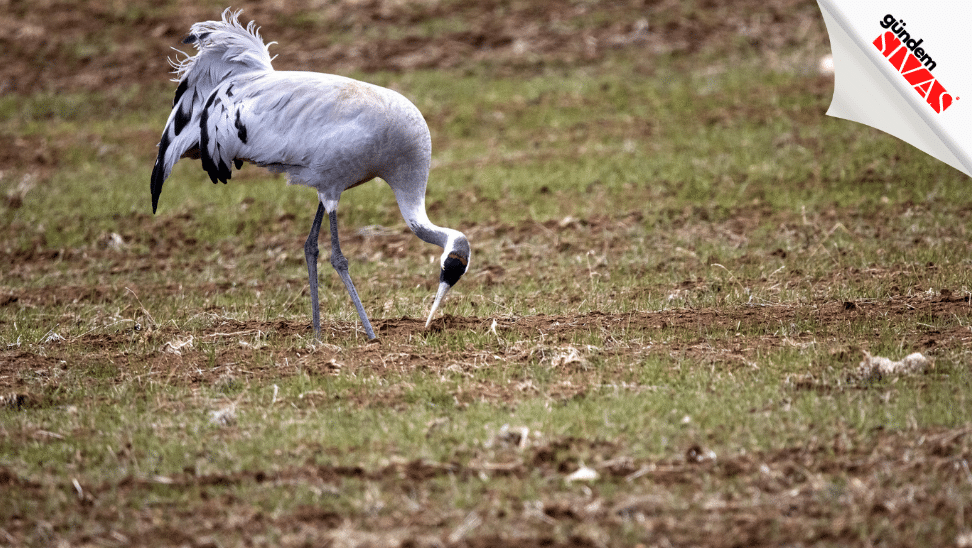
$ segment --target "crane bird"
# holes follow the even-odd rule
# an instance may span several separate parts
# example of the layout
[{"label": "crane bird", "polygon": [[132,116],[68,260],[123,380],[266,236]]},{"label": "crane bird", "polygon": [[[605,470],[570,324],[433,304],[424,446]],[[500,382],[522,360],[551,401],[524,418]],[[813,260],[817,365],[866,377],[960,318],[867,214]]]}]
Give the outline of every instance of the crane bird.
[{"label": "crane bird", "polygon": [[346,258],[341,252],[336,214],[341,192],[378,177],[390,186],[409,229],[423,241],[442,247],[440,283],[425,327],[429,326],[441,300],[469,267],[470,246],[463,232],[434,225],[425,211],[425,194],[431,162],[431,139],[428,127],[418,108],[396,91],[344,77],[314,72],[274,71],[268,50],[252,20],[245,29],[228,7],[222,14],[222,20],[195,23],[183,43],[194,45],[198,53],[172,63],[178,84],[173,103],[161,140],[151,179],[152,212],[156,212],[162,187],[177,160],[184,157],[199,159],[213,182],[230,180],[233,166],[240,170],[244,160],[287,175],[289,182],[315,188],[320,201],[304,249],[307,264],[315,337],[320,338],[317,265],[319,232],[326,211],[331,235],[331,264],[343,281],[369,339],[376,336],[351,279]]}]

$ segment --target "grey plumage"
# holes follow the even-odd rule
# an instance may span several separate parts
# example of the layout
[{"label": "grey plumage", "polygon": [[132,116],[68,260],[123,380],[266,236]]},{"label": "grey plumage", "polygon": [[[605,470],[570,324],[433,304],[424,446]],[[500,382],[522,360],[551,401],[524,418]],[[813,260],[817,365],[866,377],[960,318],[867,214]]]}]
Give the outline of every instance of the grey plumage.
[{"label": "grey plumage", "polygon": [[336,209],[342,192],[379,176],[391,186],[406,224],[420,239],[442,247],[440,283],[426,326],[446,293],[468,269],[470,250],[467,238],[459,231],[433,225],[426,215],[425,196],[431,157],[431,141],[428,127],[418,109],[398,92],[341,76],[310,72],[274,71],[268,51],[252,21],[244,30],[238,21],[238,13],[225,10],[221,20],[194,24],[185,42],[193,44],[199,53],[174,64],[179,82],[171,112],[159,144],[159,152],[151,180],[152,205],[155,212],[163,184],[180,157],[198,158],[214,183],[228,181],[245,160],[288,175],[290,183],[316,188],[320,204],[305,245],[315,333],[319,336],[319,311],[317,297],[317,237],[324,213],[328,214],[332,247],[331,262],[343,280],[369,338],[374,338],[373,330],[350,278],[337,235]]}]

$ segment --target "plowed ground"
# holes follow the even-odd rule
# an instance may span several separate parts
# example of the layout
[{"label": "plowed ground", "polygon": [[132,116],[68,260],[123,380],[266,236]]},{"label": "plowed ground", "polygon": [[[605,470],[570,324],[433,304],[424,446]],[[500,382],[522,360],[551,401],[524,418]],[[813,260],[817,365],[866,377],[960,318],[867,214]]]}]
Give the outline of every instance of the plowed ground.
[{"label": "plowed ground", "polygon": [[[444,313],[426,330],[423,317],[397,317],[372,300],[378,342],[364,343],[357,322],[324,317],[325,343],[308,345],[310,321],[300,316],[240,321],[215,308],[197,310],[198,330],[156,322],[124,283],[92,281],[91,271],[115,276],[168,270],[175,280],[167,284],[140,284],[137,293],[172,303],[184,295],[235,291],[231,280],[184,287],[178,273],[209,269],[208,259],[185,252],[200,243],[179,238],[177,218],[165,233],[144,236],[153,226],[147,214],[119,218],[118,231],[127,242],[152,239],[152,253],[111,249],[104,241],[79,250],[48,247],[40,230],[32,247],[4,250],[5,287],[0,297],[0,329],[12,332],[17,310],[43,310],[52,325],[105,325],[58,340],[11,342],[0,350],[0,393],[7,416],[28,417],[0,428],[4,447],[41,447],[36,466],[47,474],[24,473],[24,464],[0,454],[0,545],[225,546],[780,546],[855,545],[972,546],[970,427],[966,425],[889,425],[864,431],[841,424],[830,437],[783,438],[764,450],[715,454],[710,447],[734,446],[717,427],[686,424],[687,433],[664,451],[643,450],[640,440],[651,432],[631,432],[623,439],[494,426],[483,441],[459,440],[441,461],[389,450],[354,464],[333,447],[307,439],[224,471],[198,466],[165,474],[152,474],[151,455],[123,442],[107,448],[108,461],[74,440],[99,438],[95,419],[77,418],[80,393],[104,399],[155,383],[187,395],[223,388],[252,405],[250,387],[272,392],[252,413],[306,412],[340,405],[354,413],[409,411],[419,398],[408,379],[453,378],[435,401],[459,411],[477,406],[515,410],[527,399],[543,399],[553,408],[582,404],[615,391],[665,399],[665,388],[630,379],[630,364],[660,363],[674,375],[688,367],[740,381],[783,352],[815,352],[806,369],[780,376],[783,398],[743,411],[742,423],[786,411],[800,398],[849,402],[848,413],[865,413],[854,402],[896,398],[898,381],[866,382],[854,373],[870,340],[892,332],[902,347],[950,362],[905,382],[918,392],[952,374],[963,379],[972,342],[972,308],[967,287],[933,287],[937,266],[896,264],[838,269],[814,281],[815,294],[800,300],[719,305],[682,303],[651,311],[484,315]],[[815,3],[782,0],[698,2],[698,9],[663,0],[602,5],[585,1],[365,2],[265,2],[242,6],[279,45],[280,67],[345,73],[426,69],[459,70],[482,62],[505,74],[528,74],[547,66],[594,67],[621,49],[688,59],[717,57],[721,50],[744,47],[766,54],[820,38],[823,31]],[[125,2],[0,1],[0,93],[33,94],[107,90],[166,79],[164,59],[193,22],[214,18],[218,7],[181,1],[156,10]],[[603,236],[638,229],[642,220],[622,210],[603,224],[524,223],[487,231],[537,243],[556,230],[561,236],[535,252],[544,257],[596,246],[603,257],[623,254],[628,243]],[[0,169],[35,172],[42,182],[58,169],[64,148],[30,134],[0,136]],[[521,284],[537,275],[529,264],[484,257],[462,286],[474,303],[499,285]],[[419,249],[408,233],[346,238],[348,257],[409,255]],[[237,259],[282,244],[299,256],[301,222],[283,218],[251,251],[226,251]],[[301,260],[292,259],[266,280],[247,287],[258,294],[281,288],[305,299]],[[345,390],[276,391],[276,383],[302,378],[373,379]],[[882,298],[842,300],[831,289],[881,276],[890,288]],[[670,292],[726,293],[736,284],[687,279]],[[721,227],[756,227],[760,213],[739,207],[719,221]],[[176,414],[184,404],[151,395],[163,432],[186,427],[165,422],[166,408]],[[905,206],[869,212],[868,224],[880,227],[911,209]],[[70,428],[52,432],[29,414],[64,415]],[[253,435],[239,422],[223,422],[218,435],[241,440]],[[267,494],[307,491],[307,502],[274,505]],[[463,22],[456,30],[413,31],[427,20]],[[444,333],[465,333],[465,344],[425,344]],[[118,321],[94,321],[76,312],[100,307]],[[421,425],[429,437],[455,420],[447,416]],[[534,365],[551,372],[542,384],[522,372]],[[574,294],[548,296],[568,303],[586,298],[583,287]],[[8,192],[5,212],[20,208],[18,193]],[[967,387],[956,386],[951,396],[964,407]],[[783,260],[772,248],[753,261]],[[424,272],[408,282],[433,289]],[[797,273],[779,287],[808,283]],[[571,479],[589,468],[598,480]],[[338,284],[328,298],[345,299]],[[587,263],[576,276],[595,276]],[[610,263],[593,268],[609,276]]]}]

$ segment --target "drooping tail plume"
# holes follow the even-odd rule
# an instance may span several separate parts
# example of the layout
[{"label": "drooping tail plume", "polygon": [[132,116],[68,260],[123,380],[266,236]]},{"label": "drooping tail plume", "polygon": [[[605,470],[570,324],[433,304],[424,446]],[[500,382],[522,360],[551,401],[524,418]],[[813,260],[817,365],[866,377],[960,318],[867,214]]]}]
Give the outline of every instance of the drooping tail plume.
[{"label": "drooping tail plume", "polygon": [[222,20],[196,23],[190,28],[190,33],[182,42],[196,46],[198,53],[170,63],[174,68],[179,84],[174,97],[173,107],[159,144],[159,152],[151,178],[152,206],[155,213],[163,184],[175,163],[183,156],[197,157],[200,139],[200,120],[207,101],[215,88],[226,79],[253,72],[274,71],[268,50],[269,44],[264,44],[253,21],[244,28],[238,21],[240,10],[234,12],[227,8],[222,14]]}]

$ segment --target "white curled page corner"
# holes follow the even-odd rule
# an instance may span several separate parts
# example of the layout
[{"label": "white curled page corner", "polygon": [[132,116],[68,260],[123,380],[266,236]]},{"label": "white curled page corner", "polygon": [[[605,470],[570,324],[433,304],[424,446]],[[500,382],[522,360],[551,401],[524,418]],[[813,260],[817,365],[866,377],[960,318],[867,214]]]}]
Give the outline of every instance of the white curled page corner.
[{"label": "white curled page corner", "polygon": [[894,0],[818,0],[830,38],[835,70],[835,91],[828,115],[868,125],[899,138],[967,175],[972,175],[972,70],[970,40],[967,27],[972,17],[972,2],[965,0],[928,0],[921,2]]}]

